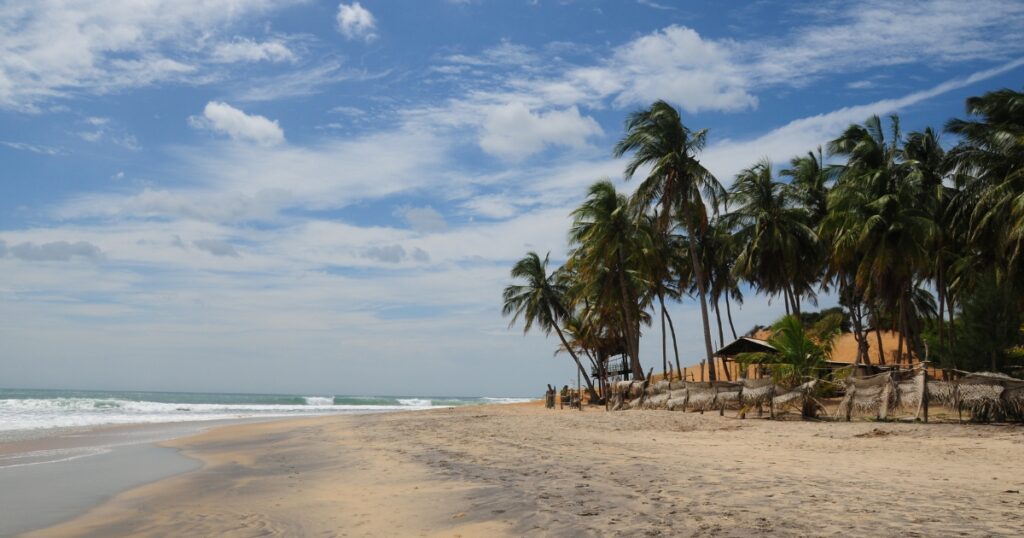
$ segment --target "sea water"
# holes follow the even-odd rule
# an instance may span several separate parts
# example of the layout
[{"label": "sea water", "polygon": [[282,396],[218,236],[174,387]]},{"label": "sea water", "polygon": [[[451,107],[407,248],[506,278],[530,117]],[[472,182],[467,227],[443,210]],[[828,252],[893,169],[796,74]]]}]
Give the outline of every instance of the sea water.
[{"label": "sea water", "polygon": [[27,431],[60,428],[74,428],[105,425],[205,421],[250,418],[399,411],[491,403],[514,403],[528,400],[519,398],[462,397],[396,397],[372,396],[304,395],[207,393],[14,389],[0,389],[0,440],[9,439]]}]

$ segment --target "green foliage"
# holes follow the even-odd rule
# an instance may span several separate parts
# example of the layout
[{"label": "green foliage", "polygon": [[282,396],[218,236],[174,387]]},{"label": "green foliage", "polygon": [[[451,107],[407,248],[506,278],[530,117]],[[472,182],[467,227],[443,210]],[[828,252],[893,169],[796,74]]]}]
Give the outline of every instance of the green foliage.
[{"label": "green foliage", "polygon": [[1020,330],[1024,319],[1020,311],[1021,291],[1005,284],[997,283],[995,274],[992,272],[980,279],[978,285],[962,302],[962,310],[955,324],[956,339],[952,347],[944,348],[941,344],[937,344],[939,363],[946,367],[970,371],[988,371],[1012,373],[1014,367],[1023,365],[1019,346],[1024,345],[1024,333]]},{"label": "green foliage", "polygon": [[849,333],[851,330],[851,323],[849,315],[847,311],[840,306],[828,308],[817,312],[801,312],[800,319],[803,325],[808,328],[813,327],[824,319],[833,316],[838,316],[839,322],[839,329],[841,333]]},{"label": "green foliage", "polygon": [[830,360],[835,337],[839,334],[842,317],[837,314],[831,314],[822,318],[811,327],[807,329],[796,316],[784,316],[773,324],[771,337],[767,340],[776,352],[761,352],[743,353],[737,356],[737,361],[744,365],[755,364],[770,365],[773,379],[782,386],[794,387],[816,376],[827,367],[826,361]]}]

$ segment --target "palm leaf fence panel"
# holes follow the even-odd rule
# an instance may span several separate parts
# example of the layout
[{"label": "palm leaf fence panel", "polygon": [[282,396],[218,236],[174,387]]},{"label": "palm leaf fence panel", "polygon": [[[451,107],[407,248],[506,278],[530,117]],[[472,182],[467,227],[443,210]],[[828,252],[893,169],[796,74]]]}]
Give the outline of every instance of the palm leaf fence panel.
[{"label": "palm leaf fence panel", "polygon": [[805,402],[809,399],[813,399],[813,395],[820,381],[817,379],[812,379],[788,391],[782,393],[772,399],[772,403],[773,409],[784,409],[796,406],[803,407]]},{"label": "palm leaf fence panel", "polygon": [[[969,373],[954,382],[928,379],[923,368],[918,367],[912,370],[887,372],[863,378],[846,378],[844,396],[836,412],[836,418],[851,419],[854,414],[868,414],[880,419],[887,419],[898,411],[916,411],[919,418],[929,404],[943,405],[981,420],[1024,419],[1024,381],[1000,374],[986,373]],[[652,384],[644,381],[622,381],[612,387],[611,408],[615,410],[630,409],[665,409],[675,411],[704,411],[717,409],[722,413],[726,407],[740,410],[742,417],[748,409],[769,406],[771,412],[804,405],[809,398],[813,399],[819,380],[811,380],[787,391],[768,378],[712,383],[662,380]]]},{"label": "palm leaf fence panel", "polygon": [[981,372],[967,375],[955,382],[954,403],[958,412],[968,411],[976,420],[1002,420],[1009,418],[1020,420],[1024,419],[1024,381],[1001,374],[988,372]]},{"label": "palm leaf fence panel", "polygon": [[759,408],[765,405],[775,408],[785,408],[794,403],[803,403],[804,399],[810,396],[817,384],[817,380],[806,383],[789,391],[780,388],[769,379],[749,379],[736,382],[673,382],[663,381],[645,386],[640,382],[622,382],[614,386],[611,400],[613,410],[630,409],[661,409],[703,412],[709,410],[717,409],[722,413],[726,407],[745,410],[755,406]]},{"label": "palm leaf fence panel", "polygon": [[[1000,420],[1011,418],[1019,420],[1024,418],[1024,381],[1001,374],[989,373],[968,373],[960,379],[948,382],[928,379],[923,368],[919,367],[909,371],[892,371],[865,378],[847,378],[846,383],[846,393],[836,414],[850,420],[854,413],[870,413],[882,420],[898,410],[918,410],[917,417],[932,404],[944,405],[957,411],[962,416],[964,410],[977,420]],[[928,397],[922,402],[924,393]]]}]

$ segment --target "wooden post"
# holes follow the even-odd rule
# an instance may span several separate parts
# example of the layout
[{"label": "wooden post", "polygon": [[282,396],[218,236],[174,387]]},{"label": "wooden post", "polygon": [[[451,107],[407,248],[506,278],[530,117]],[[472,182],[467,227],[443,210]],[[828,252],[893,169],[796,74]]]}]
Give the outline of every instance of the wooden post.
[{"label": "wooden post", "polygon": [[927,361],[921,361],[920,364],[922,378],[921,389],[922,393],[920,398],[917,418],[923,418],[924,423],[928,423],[928,409],[929,405],[928,390],[928,382]]},{"label": "wooden post", "polygon": [[579,409],[581,412],[583,408],[582,403],[581,380],[581,371],[578,367],[577,372],[577,396],[579,404]]},{"label": "wooden post", "polygon": [[846,415],[845,417],[847,422],[851,422],[852,413],[854,405],[854,400],[856,391],[856,387],[853,383],[849,383],[847,392],[846,397],[849,398],[849,404],[846,410]]}]

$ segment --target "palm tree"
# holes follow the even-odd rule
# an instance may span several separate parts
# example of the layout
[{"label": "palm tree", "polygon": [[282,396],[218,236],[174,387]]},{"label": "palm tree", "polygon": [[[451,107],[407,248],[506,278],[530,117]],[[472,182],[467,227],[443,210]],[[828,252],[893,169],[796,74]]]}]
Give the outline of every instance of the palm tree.
[{"label": "palm tree", "polygon": [[549,254],[542,261],[537,253],[531,251],[514,265],[511,271],[511,278],[518,280],[523,280],[526,284],[513,284],[506,287],[503,293],[503,316],[513,315],[509,324],[510,328],[522,317],[524,325],[524,333],[528,332],[535,323],[548,336],[553,328],[562,343],[575,362],[593,398],[597,399],[592,382],[573,348],[567,341],[559,324],[569,316],[563,301],[564,289],[557,281],[556,275],[548,275]]},{"label": "palm tree", "polygon": [[[827,367],[827,361],[831,359],[834,339],[840,332],[841,315],[835,314],[823,318],[809,331],[805,329],[799,317],[791,315],[784,316],[772,325],[772,334],[767,340],[776,352],[755,352],[738,354],[737,360],[743,364],[766,364],[771,365],[772,376],[776,383],[792,388],[818,376],[818,373]],[[814,417],[816,406],[810,397],[804,399],[803,412],[804,417]]]},{"label": "palm tree", "polygon": [[636,217],[637,208],[631,206],[626,196],[617,192],[611,181],[603,180],[592,185],[583,204],[572,212],[573,222],[568,236],[572,247],[569,264],[578,276],[582,295],[593,299],[594,304],[621,314],[623,332],[633,375],[637,379],[645,378],[639,357],[640,323],[644,320],[646,290],[651,286],[644,278],[643,261],[653,247],[651,239]]},{"label": "palm tree", "polygon": [[[677,340],[672,319],[666,307],[666,299],[678,300],[681,296],[680,282],[689,278],[684,274],[689,272],[681,267],[689,262],[685,258],[679,236],[671,232],[660,241],[652,241],[651,248],[646,250],[643,262],[644,279],[649,285],[647,292],[657,299],[660,315],[662,340],[663,372],[667,375],[669,364],[667,353],[667,337],[666,322],[671,332],[676,371],[681,371]],[[649,237],[657,237],[654,219],[645,213],[638,212],[636,218],[640,219],[640,225],[644,227],[644,234]]]},{"label": "palm tree", "polygon": [[960,204],[963,219],[968,222],[971,244],[975,246],[982,265],[993,265],[997,270],[997,277],[1001,280],[1012,278],[1024,269],[1024,93],[1003,89],[967,99],[966,105],[967,113],[976,119],[952,119],[945,125],[946,131],[962,136],[962,142],[950,151],[949,159],[954,171],[955,182],[964,189],[964,199]]},{"label": "palm tree", "polygon": [[794,189],[789,185],[772,179],[772,165],[768,160],[763,160],[738,175],[729,194],[729,199],[734,208],[726,217],[728,224],[735,229],[735,236],[740,248],[734,271],[760,289],[772,295],[783,294],[787,312],[800,317],[800,296],[812,293],[812,284],[819,276],[816,264],[819,245],[817,235],[809,225],[806,212],[799,206]]},{"label": "palm tree", "polygon": [[[921,206],[927,209],[933,224],[931,241],[927,248],[932,256],[931,264],[924,269],[924,275],[933,282],[938,298],[937,324],[939,343],[947,346],[944,314],[948,307],[952,321],[953,302],[950,291],[950,274],[964,250],[963,227],[955,218],[958,189],[944,184],[950,165],[937,133],[929,127],[922,131],[908,134],[903,152],[913,178],[921,190]],[[950,332],[954,329],[950,320]]]},{"label": "palm tree", "polygon": [[787,177],[797,199],[807,213],[809,220],[809,225],[816,228],[825,217],[828,211],[827,200],[830,184],[835,181],[839,168],[825,165],[822,149],[819,145],[816,152],[808,152],[805,156],[791,158],[790,168],[780,170],[780,176]]},{"label": "palm tree", "polygon": [[879,117],[874,115],[862,125],[852,125],[839,137],[828,144],[831,154],[846,156],[848,160],[829,199],[830,212],[825,220],[834,240],[834,248],[861,255],[854,276],[854,284],[865,293],[865,299],[879,298],[887,308],[897,311],[901,338],[906,338],[919,358],[924,356],[919,327],[911,305],[915,280],[929,260],[928,246],[934,232],[934,224],[926,207],[922,207],[921,183],[904,160],[898,116],[892,116],[891,140],[887,141]]},{"label": "palm tree", "polygon": [[[655,206],[658,217],[658,228],[662,235],[667,235],[673,219],[681,221],[687,233],[689,255],[700,301],[707,364],[713,364],[713,352],[707,302],[707,280],[697,242],[707,223],[707,214],[704,197],[709,197],[712,207],[716,207],[724,192],[718,181],[698,160],[697,156],[704,147],[707,131],[703,129],[695,132],[683,125],[678,111],[666,102],[659,100],[646,109],[631,114],[626,122],[626,134],[615,147],[614,156],[621,157],[628,153],[633,154],[625,169],[625,177],[630,180],[642,166],[650,166],[650,172],[640,185],[634,196],[642,206]],[[713,367],[709,378],[712,382],[715,378]]]}]

